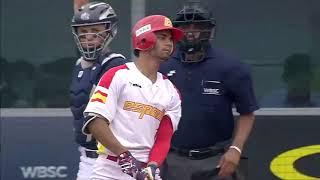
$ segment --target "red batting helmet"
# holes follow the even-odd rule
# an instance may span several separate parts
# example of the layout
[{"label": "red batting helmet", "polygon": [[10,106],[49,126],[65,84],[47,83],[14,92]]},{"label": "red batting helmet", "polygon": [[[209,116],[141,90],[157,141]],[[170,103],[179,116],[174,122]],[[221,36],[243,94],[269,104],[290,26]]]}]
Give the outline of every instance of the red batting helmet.
[{"label": "red batting helmet", "polygon": [[152,49],[156,43],[157,38],[154,33],[155,31],[166,30],[170,30],[172,31],[172,35],[174,42],[176,42],[182,39],[184,34],[182,30],[173,27],[170,19],[162,15],[152,15],[144,18],[137,22],[134,27],[132,31],[132,40],[134,49],[144,51]]}]

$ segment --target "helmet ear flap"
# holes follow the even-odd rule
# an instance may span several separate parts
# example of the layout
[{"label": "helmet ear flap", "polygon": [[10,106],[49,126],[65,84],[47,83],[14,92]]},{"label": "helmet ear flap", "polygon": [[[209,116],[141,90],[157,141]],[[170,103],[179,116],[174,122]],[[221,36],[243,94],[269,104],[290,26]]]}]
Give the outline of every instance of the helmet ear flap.
[{"label": "helmet ear flap", "polygon": [[153,48],[155,46],[157,38],[156,37],[154,33],[152,32],[148,33],[146,33],[142,35],[139,37],[137,37],[136,44],[136,49],[146,51],[144,50],[149,50]]}]

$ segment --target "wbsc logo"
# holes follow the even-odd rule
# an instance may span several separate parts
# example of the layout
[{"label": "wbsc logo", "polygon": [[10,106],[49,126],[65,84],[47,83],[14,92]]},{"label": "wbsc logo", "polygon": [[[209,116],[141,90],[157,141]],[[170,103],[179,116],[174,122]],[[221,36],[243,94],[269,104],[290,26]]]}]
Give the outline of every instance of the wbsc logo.
[{"label": "wbsc logo", "polygon": [[66,166],[29,166],[25,167],[20,167],[24,179],[39,179],[58,178],[64,178],[68,177],[68,176],[67,172],[66,174],[67,168]]}]

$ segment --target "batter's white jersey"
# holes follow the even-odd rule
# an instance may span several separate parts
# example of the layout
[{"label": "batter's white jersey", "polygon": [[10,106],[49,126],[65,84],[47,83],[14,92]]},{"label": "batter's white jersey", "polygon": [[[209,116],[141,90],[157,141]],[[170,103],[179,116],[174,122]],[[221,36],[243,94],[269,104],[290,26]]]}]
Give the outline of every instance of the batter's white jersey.
[{"label": "batter's white jersey", "polygon": [[[149,153],[155,141],[155,136],[161,120],[166,114],[171,120],[174,132],[176,130],[181,116],[181,100],[179,94],[173,84],[164,76],[160,73],[157,74],[157,81],[154,83],[139,71],[133,62],[113,68],[104,74],[95,90],[85,111],[85,113],[94,113],[99,114],[108,119],[110,123],[109,127],[115,136],[122,145],[128,148],[135,158],[143,162],[148,162]],[[100,144],[98,146],[100,152],[107,153],[113,155],[115,155]],[[88,122],[84,126],[84,127],[90,122]]]}]

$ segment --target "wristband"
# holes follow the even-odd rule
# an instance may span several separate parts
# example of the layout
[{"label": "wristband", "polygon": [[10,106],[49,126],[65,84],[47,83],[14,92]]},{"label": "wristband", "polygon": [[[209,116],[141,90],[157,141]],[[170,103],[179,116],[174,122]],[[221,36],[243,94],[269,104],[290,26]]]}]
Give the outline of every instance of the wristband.
[{"label": "wristband", "polygon": [[242,152],[240,148],[236,146],[233,145],[228,148],[230,149],[235,149],[237,151],[241,154],[242,154]]}]

